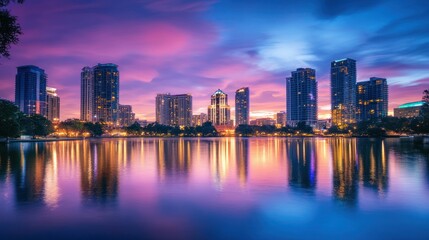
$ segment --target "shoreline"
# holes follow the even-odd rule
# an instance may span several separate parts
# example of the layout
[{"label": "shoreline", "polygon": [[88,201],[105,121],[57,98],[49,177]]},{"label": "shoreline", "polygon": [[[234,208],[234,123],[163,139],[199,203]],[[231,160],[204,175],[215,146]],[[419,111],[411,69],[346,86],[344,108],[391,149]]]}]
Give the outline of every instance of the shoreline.
[{"label": "shoreline", "polygon": [[8,143],[31,142],[45,142],[66,141],[92,140],[95,139],[112,139],[135,138],[166,138],[164,139],[173,138],[378,138],[382,139],[389,138],[401,138],[408,139],[417,137],[418,138],[422,137],[424,138],[429,136],[417,136],[412,135],[408,136],[388,136],[380,137],[358,136],[113,136],[91,137],[79,137],[57,138],[48,138],[26,139],[5,139],[7,138],[0,139],[0,143]]}]

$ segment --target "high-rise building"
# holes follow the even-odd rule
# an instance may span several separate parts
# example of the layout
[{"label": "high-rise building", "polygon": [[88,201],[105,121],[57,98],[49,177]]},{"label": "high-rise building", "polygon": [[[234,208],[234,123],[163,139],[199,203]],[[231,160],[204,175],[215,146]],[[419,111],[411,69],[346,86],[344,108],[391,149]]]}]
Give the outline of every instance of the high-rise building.
[{"label": "high-rise building", "polygon": [[80,120],[85,121],[92,122],[94,117],[93,110],[94,104],[93,106],[94,94],[94,73],[93,68],[89,67],[85,67],[82,69],[81,76],[81,101],[80,116]]},{"label": "high-rise building", "polygon": [[346,128],[348,124],[355,123],[356,111],[356,80],[357,76],[356,71],[356,61],[349,58],[344,58],[346,59],[336,60],[331,62],[331,109],[332,121],[333,125],[338,127],[341,129]]},{"label": "high-rise building", "polygon": [[126,127],[134,123],[135,119],[135,115],[132,110],[132,106],[130,105],[121,105],[120,103],[119,108],[119,114],[118,121],[120,126],[124,126]]},{"label": "high-rise building", "polygon": [[208,121],[208,119],[207,114],[203,113],[201,113],[197,115],[193,115],[192,120],[192,126],[202,126],[202,124]]},{"label": "high-rise building", "polygon": [[46,87],[47,97],[47,101],[46,99],[47,105],[47,118],[52,122],[59,122],[60,116],[60,98],[57,93],[56,90],[56,88]]},{"label": "high-rise building", "polygon": [[230,107],[228,104],[228,95],[219,89],[216,92],[211,95],[211,104],[208,108],[208,121],[212,122],[212,124],[216,126],[229,125],[231,124],[230,117]]},{"label": "high-rise building", "polygon": [[310,68],[299,68],[291,73],[291,77],[286,78],[287,106],[287,123],[292,126],[296,126],[300,122],[304,122],[308,125],[314,126],[317,121],[318,99],[318,84],[315,75],[315,70]]},{"label": "high-rise building", "polygon": [[192,122],[192,96],[189,94],[181,94],[177,95],[163,94],[157,94],[156,99],[156,121],[160,124],[174,126],[191,126]]},{"label": "high-rise building", "polygon": [[17,67],[16,81],[15,86],[15,103],[24,114],[31,115],[38,114],[46,116],[46,92],[47,76],[44,70],[36,66],[28,65],[24,66]]},{"label": "high-rise building", "polygon": [[276,124],[280,125],[281,126],[286,126],[286,113],[283,111],[281,111],[277,113],[276,116]]},{"label": "high-rise building", "polygon": [[388,87],[386,79],[382,78],[372,77],[369,81],[359,82],[357,83],[356,102],[357,102],[356,115],[357,121],[365,121],[373,119],[378,119],[387,116],[388,112]]},{"label": "high-rise building", "polygon": [[237,90],[236,89],[235,96],[235,122],[236,126],[244,124],[249,124],[249,89],[248,87],[244,87]]},{"label": "high-rise building", "polygon": [[94,73],[94,90],[93,107],[93,121],[101,121],[111,125],[118,125],[119,101],[119,75],[118,66],[114,64],[109,63],[107,64],[100,64],[96,65],[93,69]]}]

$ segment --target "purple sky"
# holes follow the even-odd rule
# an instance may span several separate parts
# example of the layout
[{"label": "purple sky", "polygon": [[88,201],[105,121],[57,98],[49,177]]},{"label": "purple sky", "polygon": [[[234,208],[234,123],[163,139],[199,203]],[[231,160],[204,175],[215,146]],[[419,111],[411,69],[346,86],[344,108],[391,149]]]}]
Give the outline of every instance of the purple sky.
[{"label": "purple sky", "polygon": [[358,66],[358,81],[366,80],[373,76],[387,78],[390,90],[389,111],[403,102],[420,100],[423,89],[429,88],[429,2],[420,0],[396,1],[375,1],[371,0],[351,1],[328,0],[314,1],[243,1],[143,0],[114,1],[110,0],[90,1],[79,0],[67,1],[28,0],[22,5],[12,5],[12,13],[18,16],[24,33],[19,44],[11,48],[11,59],[0,59],[0,97],[14,100],[14,80],[17,66],[31,64],[41,67],[48,73],[48,86],[57,88],[61,99],[61,119],[79,118],[80,86],[80,71],[85,66],[92,66],[98,63],[114,63],[119,65],[120,77],[120,103],[132,105],[137,118],[154,120],[156,93],[189,93],[193,95],[193,113],[206,112],[211,94],[219,88],[229,94],[229,105],[234,106],[234,91],[240,87],[249,86],[251,93],[251,118],[270,115],[276,112],[285,110],[285,77],[298,67],[315,67],[319,86],[319,118],[329,117],[330,108],[329,89],[329,67],[332,60],[347,57],[356,59]]}]

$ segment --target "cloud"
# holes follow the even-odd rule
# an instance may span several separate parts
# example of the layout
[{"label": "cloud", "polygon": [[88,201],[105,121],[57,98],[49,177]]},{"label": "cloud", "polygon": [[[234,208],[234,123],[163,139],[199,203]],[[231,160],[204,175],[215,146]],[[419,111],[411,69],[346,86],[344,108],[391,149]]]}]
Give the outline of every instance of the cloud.
[{"label": "cloud", "polygon": [[322,18],[329,19],[335,18],[342,15],[347,15],[352,14],[357,12],[361,12],[373,7],[384,2],[381,0],[376,1],[372,0],[353,0],[349,1],[339,0],[322,0],[320,4],[318,15]]}]

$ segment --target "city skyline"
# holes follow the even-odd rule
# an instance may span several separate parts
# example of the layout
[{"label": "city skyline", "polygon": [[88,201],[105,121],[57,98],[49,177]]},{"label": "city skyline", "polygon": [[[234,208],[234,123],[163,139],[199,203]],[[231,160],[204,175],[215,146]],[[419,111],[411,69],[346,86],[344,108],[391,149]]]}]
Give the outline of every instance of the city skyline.
[{"label": "city skyline", "polygon": [[[212,91],[219,88],[231,95],[241,86],[252,87],[250,113],[252,119],[269,116],[286,109],[284,79],[294,68],[305,67],[316,69],[319,85],[319,118],[324,119],[330,117],[329,74],[329,61],[349,57],[358,61],[357,82],[365,81],[374,76],[388,79],[390,96],[395,96],[389,103],[389,115],[393,114],[393,109],[404,103],[418,101],[429,80],[427,53],[424,43],[429,37],[425,29],[429,22],[429,18],[424,10],[428,3],[414,0],[412,5],[398,1],[384,2],[342,3],[328,3],[329,1],[297,3],[283,2],[266,2],[181,1],[141,2],[133,1],[119,4],[118,8],[126,11],[116,11],[110,8],[112,1],[69,3],[60,1],[53,3],[44,0],[11,7],[22,25],[23,34],[20,43],[11,49],[11,59],[2,59],[0,67],[0,97],[13,101],[15,67],[34,63],[49,73],[49,85],[57,89],[61,99],[61,121],[70,118],[79,118],[80,112],[74,101],[79,97],[80,80],[79,71],[84,65],[94,65],[100,62],[111,62],[118,64],[121,72],[120,99],[133,106],[137,118],[155,120],[153,96],[158,92],[190,92],[193,96],[194,114],[206,112],[207,101]],[[422,39],[421,43],[403,44],[414,38]],[[252,29],[236,19],[244,19]],[[294,9],[294,14],[286,14],[290,9]],[[394,15],[384,14],[394,11]],[[330,4],[337,6],[329,9]],[[235,115],[231,106],[231,115]]]}]

